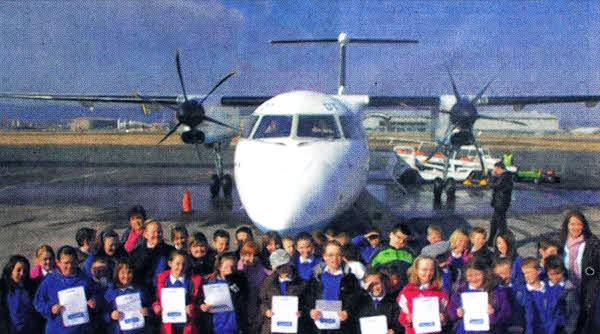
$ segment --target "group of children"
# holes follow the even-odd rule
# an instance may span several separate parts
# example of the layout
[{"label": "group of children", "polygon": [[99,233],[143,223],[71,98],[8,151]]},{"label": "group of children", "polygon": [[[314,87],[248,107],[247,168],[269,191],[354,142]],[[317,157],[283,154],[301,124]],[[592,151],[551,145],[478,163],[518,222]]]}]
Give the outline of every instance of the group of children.
[{"label": "group of children", "polygon": [[[3,269],[0,296],[0,331],[14,333],[206,333],[224,334],[245,333],[271,333],[271,319],[282,314],[273,307],[273,296],[294,296],[298,298],[297,333],[364,333],[368,326],[360,320],[384,315],[387,333],[552,333],[575,333],[579,319],[579,298],[577,289],[565,276],[565,267],[558,241],[542,238],[539,242],[539,257],[522,258],[517,254],[514,235],[504,231],[495,237],[493,251],[486,247],[487,235],[484,229],[474,228],[468,233],[461,229],[455,230],[446,242],[439,227],[429,226],[427,232],[428,245],[417,252],[407,245],[412,236],[410,228],[402,224],[395,225],[385,243],[380,230],[373,228],[351,239],[347,233],[331,229],[311,234],[303,232],[295,236],[281,236],[275,232],[264,233],[260,246],[247,226],[235,230],[236,251],[229,251],[230,235],[224,230],[214,231],[211,242],[202,232],[189,233],[183,225],[171,229],[171,246],[163,241],[162,225],[154,220],[147,220],[144,209],[138,206],[130,210],[130,227],[120,236],[113,230],[97,231],[84,227],[76,233],[77,247],[61,246],[55,254],[49,245],[40,246],[35,255],[35,266],[31,268],[27,259],[19,255],[12,256]],[[466,307],[463,296],[472,292],[486,292],[490,331],[472,331],[465,327]],[[67,311],[60,295],[79,287],[83,289],[89,320],[73,325],[66,325],[63,315]],[[163,292],[171,288],[182,288],[185,293],[185,322],[167,322]],[[141,318],[127,319],[144,325],[122,328],[125,314],[118,301],[130,295],[138,295]],[[219,312],[220,306],[203,293],[209,284],[224,284],[229,292],[232,308]],[[317,329],[330,310],[322,309],[323,301],[340,301],[340,307],[334,311],[340,324],[338,329]],[[435,301],[437,314],[427,316],[436,321],[423,323],[413,310],[420,297]],[[423,326],[432,326],[432,331],[423,331]],[[85,311],[72,316],[85,317]]]}]

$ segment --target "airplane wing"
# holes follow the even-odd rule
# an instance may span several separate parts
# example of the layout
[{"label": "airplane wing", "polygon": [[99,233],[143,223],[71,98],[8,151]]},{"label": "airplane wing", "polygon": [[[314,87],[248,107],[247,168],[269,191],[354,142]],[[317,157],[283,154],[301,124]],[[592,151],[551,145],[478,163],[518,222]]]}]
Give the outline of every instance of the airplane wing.
[{"label": "airplane wing", "polygon": [[499,106],[497,105],[512,105],[517,112],[522,109],[524,105],[535,104],[547,104],[570,103],[584,103],[588,107],[594,107],[600,100],[600,96],[594,95],[567,95],[563,96],[525,96],[521,97],[513,96],[483,96],[475,103],[482,106],[489,105]]},{"label": "airplane wing", "polygon": [[0,93],[0,98],[11,99],[41,100],[50,101],[65,101],[87,103],[91,104],[96,103],[112,103],[135,104],[150,104],[173,105],[178,105],[178,96],[143,96],[138,94],[130,95],[60,95],[36,93]]}]

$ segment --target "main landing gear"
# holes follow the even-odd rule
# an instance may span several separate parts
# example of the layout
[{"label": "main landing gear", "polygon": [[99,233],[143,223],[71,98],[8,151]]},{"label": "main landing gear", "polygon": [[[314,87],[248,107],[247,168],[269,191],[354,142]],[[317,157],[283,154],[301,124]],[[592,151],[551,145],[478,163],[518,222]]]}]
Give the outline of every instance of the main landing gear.
[{"label": "main landing gear", "polygon": [[453,178],[447,179],[445,183],[442,178],[437,178],[433,181],[433,185],[434,201],[437,202],[441,202],[441,197],[443,192],[446,191],[446,197],[447,201],[454,201],[456,198],[456,182]]},{"label": "main landing gear", "polygon": [[227,198],[232,196],[233,184],[233,178],[228,174],[224,174],[221,178],[216,174],[212,174],[211,178],[211,182],[210,189],[211,197],[214,198],[218,197],[221,189],[223,190],[223,196]]}]

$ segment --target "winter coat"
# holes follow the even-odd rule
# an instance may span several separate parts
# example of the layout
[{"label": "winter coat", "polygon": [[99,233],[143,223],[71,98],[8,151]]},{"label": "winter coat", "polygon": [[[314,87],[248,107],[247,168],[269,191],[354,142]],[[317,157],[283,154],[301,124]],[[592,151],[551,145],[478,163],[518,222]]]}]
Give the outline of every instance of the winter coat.
[{"label": "winter coat", "polygon": [[111,285],[104,294],[104,298],[107,304],[107,306],[103,318],[105,323],[108,324],[107,333],[112,334],[139,334],[146,333],[147,329],[143,328],[134,330],[121,331],[118,320],[112,320],[111,313],[115,310],[117,310],[116,299],[117,297],[130,294],[139,293],[141,301],[142,307],[148,307],[148,312],[152,312],[148,298],[148,295],[142,289],[133,287],[122,289]]},{"label": "winter coat", "polygon": [[491,186],[493,190],[492,197],[491,206],[497,211],[504,211],[508,210],[511,201],[513,185],[512,177],[512,173],[508,171],[504,171],[500,176],[494,177]]},{"label": "winter coat", "polygon": [[[60,313],[57,315],[52,314],[51,309],[53,305],[58,304],[58,292],[62,290],[80,286],[84,287],[86,298],[88,300],[92,299],[95,294],[95,289],[93,281],[81,272],[70,276],[65,276],[60,273],[52,273],[47,275],[40,285],[35,295],[33,302],[36,310],[47,320],[46,327],[46,334],[59,333],[61,334],[66,333],[90,333],[91,329],[91,323],[82,324],[77,326],[65,327],[63,323],[62,315]],[[89,314],[91,320],[91,310],[87,310]]]},{"label": "winter coat", "polygon": [[194,274],[198,274],[204,276],[208,275],[214,272],[214,268],[216,256],[216,252],[209,248],[205,256],[199,258],[195,258],[188,254],[187,262],[189,265],[189,269],[190,273]]},{"label": "winter coat", "polygon": [[[272,309],[272,296],[283,296],[279,281],[279,276],[277,273],[273,273],[265,279],[260,290],[260,314],[264,316],[266,311],[270,309],[274,312],[277,311]],[[307,282],[305,281],[296,274],[294,274],[292,281],[287,283],[286,294],[288,296],[298,296],[299,300],[298,305],[299,311],[303,313],[298,325],[298,333],[305,333],[308,324],[306,323],[308,310],[305,308],[304,293]],[[271,319],[265,316],[262,326],[262,334],[271,334]]]},{"label": "winter coat", "polygon": [[[121,235],[120,245],[124,246],[122,247],[124,248],[127,241],[129,237],[129,235],[132,229],[131,226],[128,226]],[[133,248],[131,252],[146,242],[146,240],[143,235],[143,232],[137,239]]]},{"label": "winter coat", "polygon": [[488,293],[488,296],[494,295],[490,303],[494,309],[494,313],[489,316],[490,329],[488,332],[478,331],[465,331],[464,326],[463,319],[457,316],[457,309],[462,306],[461,297],[461,293],[466,292],[476,292],[480,290],[471,290],[466,282],[459,286],[456,292],[452,295],[446,314],[450,320],[456,322],[456,334],[494,333],[501,334],[505,332],[505,328],[510,324],[512,313],[509,300],[507,293],[504,289],[498,287],[494,288],[492,292]]},{"label": "winter coat", "polygon": [[397,299],[401,309],[398,320],[406,329],[406,334],[414,334],[415,330],[412,324],[412,319],[408,318],[408,314],[404,311],[407,310],[412,316],[413,312],[413,302],[416,297],[437,297],[439,301],[439,307],[440,313],[445,313],[449,303],[449,298],[445,291],[439,287],[436,287],[433,283],[424,289],[420,289],[417,285],[410,283],[404,287]]},{"label": "winter coat", "polygon": [[[318,333],[353,333],[357,327],[356,316],[361,289],[358,281],[354,275],[350,272],[349,268],[342,264],[343,277],[340,284],[339,299],[342,303],[342,310],[348,311],[348,320],[342,322],[339,330],[331,331],[321,331],[317,330],[313,320],[314,331]],[[323,292],[324,288],[322,278],[323,272],[326,266],[316,266],[313,271],[313,275],[308,283],[305,293],[305,300],[307,310],[315,309],[317,299],[323,299]]]},{"label": "winter coat", "polygon": [[167,260],[171,252],[175,250],[175,248],[163,242],[160,243],[153,248],[148,248],[145,241],[141,246],[137,247],[130,255],[129,261],[132,267],[134,275],[133,280],[133,284],[141,287],[151,295],[154,295],[156,291],[157,281],[156,279],[159,273],[160,273],[167,269]]},{"label": "winter coat", "polygon": [[[186,311],[188,306],[191,306],[191,315],[188,314],[183,333],[186,334],[190,334],[197,333],[198,329],[197,327],[199,314],[198,301],[202,284],[202,278],[200,275],[188,276],[186,275],[184,279],[184,287],[186,290]],[[173,287],[170,281],[171,270],[167,270],[160,273],[157,278],[156,300],[153,304],[153,308],[161,305],[161,289]],[[177,324],[167,323],[162,323],[162,334],[169,334],[173,333],[173,326]]]},{"label": "winter coat", "polygon": [[595,302],[597,294],[600,294],[600,241],[595,236],[585,239],[585,246],[582,258],[581,267],[582,275],[579,288],[581,309],[580,308],[579,332],[586,332],[590,333],[599,331],[600,328],[595,326],[594,319]]},{"label": "winter coat", "polygon": [[[219,323],[219,328],[232,328],[233,326],[237,327],[236,333],[241,333],[243,334],[248,332],[247,300],[249,292],[248,280],[243,272],[236,271],[231,274],[226,276],[223,282],[228,285],[232,300],[235,312],[235,324],[231,323]],[[199,320],[201,328],[207,330],[203,333],[221,333],[216,328],[214,320],[219,317],[218,315],[228,312],[213,314],[209,312],[202,312]],[[221,279],[217,278],[214,274],[207,276],[203,281],[203,285],[221,283]],[[204,296],[202,290],[198,300],[198,305],[202,305],[204,302]]]},{"label": "winter coat", "polygon": [[260,290],[265,279],[271,272],[264,267],[259,259],[256,257],[254,263],[244,263],[240,260],[238,260],[237,269],[245,273],[248,279],[249,287],[247,306],[248,320],[250,333],[259,333],[264,318],[259,309],[260,303]]},{"label": "winter coat", "polygon": [[36,281],[31,281],[25,285],[22,283],[17,285],[13,283],[11,289],[5,280],[1,280],[0,284],[2,288],[0,292],[2,308],[4,314],[0,315],[6,317],[5,323],[6,327],[4,332],[13,333],[39,333],[42,329],[43,319],[38,312],[34,309],[33,301],[36,289]]},{"label": "winter coat", "polygon": [[372,297],[367,291],[363,290],[360,295],[359,304],[356,317],[358,322],[360,318],[367,317],[378,316],[382,315],[386,316],[388,329],[393,329],[395,334],[401,333],[401,327],[398,321],[398,317],[400,309],[396,301],[391,294],[387,294],[377,303],[374,302]]},{"label": "winter coat", "polygon": [[479,261],[486,264],[488,268],[493,269],[493,262],[494,256],[493,252],[490,251],[488,247],[484,245],[481,248],[476,251],[471,251],[469,256],[468,258],[469,260],[473,259],[477,259]]}]

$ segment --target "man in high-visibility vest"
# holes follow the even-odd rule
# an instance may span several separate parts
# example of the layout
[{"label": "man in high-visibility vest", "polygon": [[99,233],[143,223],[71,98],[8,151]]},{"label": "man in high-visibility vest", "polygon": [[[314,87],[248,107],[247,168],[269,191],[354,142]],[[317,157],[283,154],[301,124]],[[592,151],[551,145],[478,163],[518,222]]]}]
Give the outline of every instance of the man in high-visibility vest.
[{"label": "man in high-visibility vest", "polygon": [[507,151],[504,155],[502,161],[505,167],[506,166],[512,166],[512,160],[513,156],[511,152]]}]

